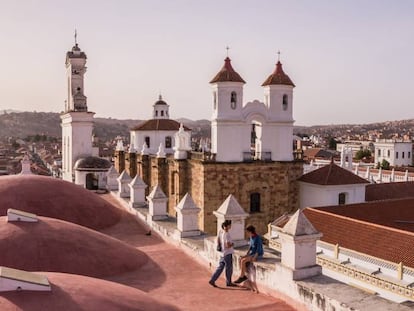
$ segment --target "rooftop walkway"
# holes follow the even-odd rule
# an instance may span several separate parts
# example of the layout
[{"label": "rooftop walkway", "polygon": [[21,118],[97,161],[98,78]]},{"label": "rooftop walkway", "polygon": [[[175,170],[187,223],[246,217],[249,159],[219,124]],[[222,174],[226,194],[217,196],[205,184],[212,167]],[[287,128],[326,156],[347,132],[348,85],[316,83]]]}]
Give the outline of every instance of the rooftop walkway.
[{"label": "rooftop walkway", "polygon": [[[245,310],[254,311],[290,311],[295,309],[283,301],[264,294],[257,294],[241,287],[229,288],[225,286],[224,274],[217,282],[218,288],[214,288],[209,285],[208,281],[215,267],[207,268],[200,263],[196,258],[192,258],[181,249],[164,241],[156,234],[146,235],[148,229],[146,225],[131,215],[125,214],[118,224],[101,232],[123,241],[148,254],[152,260],[145,266],[136,272],[129,273],[109,279],[110,280],[134,287],[149,293],[154,298],[173,304],[183,310],[191,310],[206,311],[210,310],[241,311]],[[119,208],[123,208],[113,196],[106,194],[103,198]],[[235,280],[238,275],[234,275]]]}]

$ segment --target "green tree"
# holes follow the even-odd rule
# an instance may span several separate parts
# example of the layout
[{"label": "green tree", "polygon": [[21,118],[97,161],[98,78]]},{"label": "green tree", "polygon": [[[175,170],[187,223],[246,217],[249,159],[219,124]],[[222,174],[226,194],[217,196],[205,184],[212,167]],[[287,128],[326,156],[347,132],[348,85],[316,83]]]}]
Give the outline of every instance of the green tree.
[{"label": "green tree", "polygon": [[387,160],[383,159],[381,163],[381,168],[387,170],[390,168],[390,164]]},{"label": "green tree", "polygon": [[328,148],[331,150],[336,150],[337,145],[337,141],[332,137],[330,137],[328,141]]},{"label": "green tree", "polygon": [[364,158],[368,158],[371,157],[371,153],[370,150],[366,149],[362,149],[358,151],[357,152],[355,156],[355,159],[358,160],[360,160]]}]

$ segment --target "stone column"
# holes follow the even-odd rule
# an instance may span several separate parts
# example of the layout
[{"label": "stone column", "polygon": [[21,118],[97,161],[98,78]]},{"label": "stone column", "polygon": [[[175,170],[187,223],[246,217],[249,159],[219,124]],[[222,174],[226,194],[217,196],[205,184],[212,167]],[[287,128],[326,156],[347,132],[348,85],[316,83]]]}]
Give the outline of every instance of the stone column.
[{"label": "stone column", "polygon": [[133,178],[136,176],[137,172],[137,157],[135,152],[128,152],[126,155],[126,162],[125,160],[126,169],[129,175]]},{"label": "stone column", "polygon": [[149,208],[149,218],[152,220],[159,220],[166,219],[168,218],[167,209],[167,205],[168,199],[162,190],[158,185],[156,185],[148,196],[147,196]]},{"label": "stone column", "polygon": [[232,225],[230,231],[229,231],[235,246],[236,247],[248,244],[245,238],[245,219],[250,215],[243,210],[243,209],[232,194],[230,194],[218,209],[218,210],[213,212],[217,219],[217,233],[222,230],[221,225],[226,220],[232,220]]},{"label": "stone column", "polygon": [[118,178],[117,180],[118,182],[118,193],[119,197],[124,198],[129,198],[130,196],[130,192],[129,183],[130,183],[132,179],[131,178],[125,170],[124,170]]},{"label": "stone column", "polygon": [[136,175],[133,180],[129,183],[130,193],[130,206],[133,207],[142,207],[146,205],[145,194],[145,190],[147,186],[142,180],[139,175]]},{"label": "stone column", "polygon": [[293,280],[298,280],[321,274],[321,267],[316,264],[316,242],[322,235],[313,226],[303,213],[303,209],[299,209],[290,219],[283,228],[280,233],[281,245],[281,264],[287,269]]},{"label": "stone column", "polygon": [[116,150],[115,153],[115,167],[118,172],[123,172],[125,169],[125,154],[123,150]]},{"label": "stone column", "polygon": [[175,208],[177,212],[177,228],[180,234],[181,239],[183,237],[197,236],[201,234],[198,224],[198,215],[201,209],[196,206],[191,196],[187,193]]}]

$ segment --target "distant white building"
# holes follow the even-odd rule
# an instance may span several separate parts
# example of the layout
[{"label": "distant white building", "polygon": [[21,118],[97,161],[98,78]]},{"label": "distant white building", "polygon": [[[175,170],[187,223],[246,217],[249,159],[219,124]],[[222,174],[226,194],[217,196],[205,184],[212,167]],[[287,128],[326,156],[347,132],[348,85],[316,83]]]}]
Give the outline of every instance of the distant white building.
[{"label": "distant white building", "polygon": [[300,208],[312,207],[329,206],[359,203],[365,202],[365,186],[370,183],[368,181],[341,167],[332,162],[329,164],[302,176],[298,179],[300,188],[299,194],[300,200]]},{"label": "distant white building", "polygon": [[337,143],[336,147],[336,151],[341,152],[344,147],[348,147],[352,149],[353,157],[355,157],[357,152],[361,150],[365,150],[366,149],[371,151],[372,153],[374,150],[374,145],[372,141],[346,141],[342,143]]},{"label": "distant white building", "polygon": [[392,139],[377,139],[374,144],[375,148],[375,163],[381,163],[384,159],[390,163],[390,166],[407,166],[412,165],[412,141],[407,141]]}]

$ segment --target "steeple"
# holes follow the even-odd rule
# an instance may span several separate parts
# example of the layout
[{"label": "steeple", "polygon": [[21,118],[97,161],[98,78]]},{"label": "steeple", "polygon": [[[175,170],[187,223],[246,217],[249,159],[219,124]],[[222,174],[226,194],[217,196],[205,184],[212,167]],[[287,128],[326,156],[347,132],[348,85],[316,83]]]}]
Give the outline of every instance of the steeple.
[{"label": "steeple", "polygon": [[263,82],[262,86],[275,85],[289,85],[295,87],[294,83],[292,81],[287,74],[284,73],[280,60],[278,59],[274,72]]},{"label": "steeple", "polygon": [[236,82],[245,83],[245,82],[241,77],[233,68],[231,64],[231,59],[227,56],[224,61],[224,64],[222,68],[210,82],[211,84],[219,82]]}]

